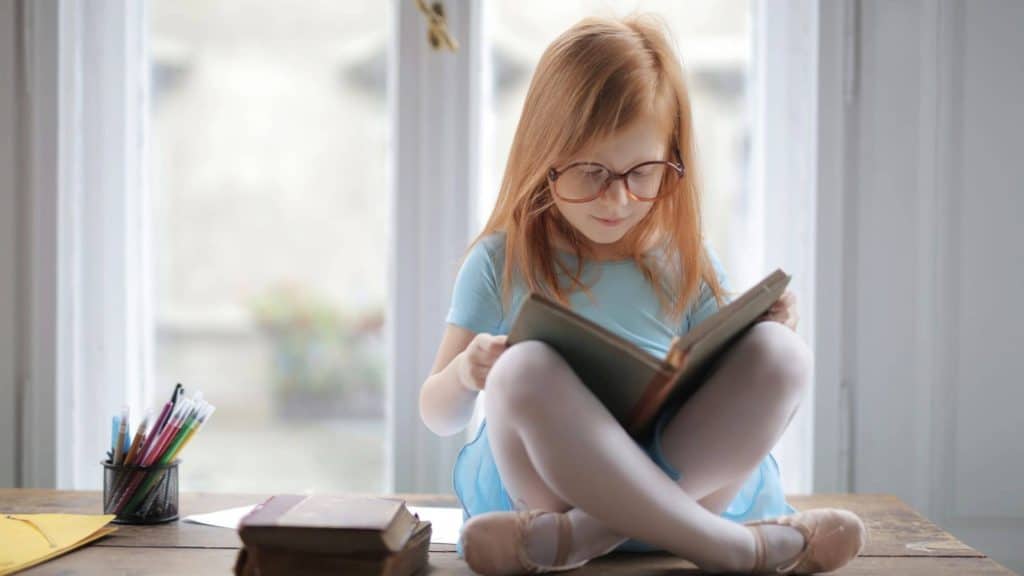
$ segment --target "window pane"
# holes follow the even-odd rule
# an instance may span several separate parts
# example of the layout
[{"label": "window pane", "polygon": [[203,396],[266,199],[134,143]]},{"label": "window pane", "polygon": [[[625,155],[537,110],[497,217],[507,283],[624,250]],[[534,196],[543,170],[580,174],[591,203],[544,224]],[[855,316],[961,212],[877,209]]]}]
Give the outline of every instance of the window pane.
[{"label": "window pane", "polygon": [[[597,15],[609,16],[624,15],[635,11],[657,13],[666,21],[683,61],[691,98],[700,161],[704,180],[703,209],[706,232],[727,271],[745,270],[749,267],[741,260],[752,252],[742,246],[748,240],[745,232],[759,215],[751,212],[749,177],[750,121],[748,109],[748,78],[751,48],[751,27],[748,0],[643,0],[620,1],[580,0],[559,2],[498,0],[490,4],[491,51],[494,71],[491,108],[495,145],[479,203],[478,222],[482,226],[493,205],[532,74],[543,51],[552,40],[583,17]],[[733,289],[740,289],[744,283],[743,279],[733,278]]]},{"label": "window pane", "polygon": [[292,3],[273,0],[153,0],[149,6],[151,74],[149,183],[153,190],[154,270],[157,381],[161,396],[180,380],[189,389],[201,390],[218,411],[183,455],[183,490],[262,491],[384,491],[385,387],[383,327],[387,282],[386,250],[367,250],[367,246],[387,246],[389,227],[386,165],[388,138],[386,63],[391,3],[370,1]]}]

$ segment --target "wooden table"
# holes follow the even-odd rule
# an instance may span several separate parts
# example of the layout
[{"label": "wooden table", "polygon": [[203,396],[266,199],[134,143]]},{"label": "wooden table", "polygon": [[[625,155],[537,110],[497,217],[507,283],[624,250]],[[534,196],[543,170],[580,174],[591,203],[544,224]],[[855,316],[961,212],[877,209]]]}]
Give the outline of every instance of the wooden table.
[{"label": "wooden table", "polygon": [[[844,507],[859,513],[869,529],[869,540],[862,554],[837,574],[1010,575],[1010,571],[958,540],[917,513],[893,495],[824,495],[792,496],[788,500],[799,509],[822,507]],[[180,522],[155,526],[120,526],[117,532],[97,542],[26,571],[21,574],[230,574],[241,541],[233,530]],[[101,512],[101,496],[98,492],[41,490],[0,489],[0,513],[37,513],[56,512],[97,514]],[[573,573],[612,575],[699,574],[692,564],[667,554],[640,554],[618,553],[597,559]],[[218,494],[182,494],[180,504],[181,516],[252,504],[264,500],[262,495]],[[430,551],[430,574],[472,574],[465,563],[457,557],[453,545],[434,544]],[[453,497],[424,495],[398,495],[416,506],[458,506]]]}]

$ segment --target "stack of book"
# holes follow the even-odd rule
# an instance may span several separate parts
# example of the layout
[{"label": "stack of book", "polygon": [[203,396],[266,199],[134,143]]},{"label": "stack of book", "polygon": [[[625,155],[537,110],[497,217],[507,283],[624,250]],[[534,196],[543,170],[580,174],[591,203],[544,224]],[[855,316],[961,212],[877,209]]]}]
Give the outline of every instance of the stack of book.
[{"label": "stack of book", "polygon": [[243,545],[235,564],[235,574],[241,576],[271,576],[279,574],[340,574],[402,576],[414,574],[427,567],[431,525],[408,510],[403,501],[371,497],[314,495],[279,495],[270,498],[242,519],[238,529]]}]

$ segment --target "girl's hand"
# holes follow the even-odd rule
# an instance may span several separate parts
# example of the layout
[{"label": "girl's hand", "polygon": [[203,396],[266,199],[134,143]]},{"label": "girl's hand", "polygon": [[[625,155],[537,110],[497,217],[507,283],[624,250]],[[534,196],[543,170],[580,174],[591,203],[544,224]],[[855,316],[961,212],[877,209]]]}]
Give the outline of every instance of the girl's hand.
[{"label": "girl's hand", "polygon": [[796,303],[796,298],[793,292],[786,290],[780,297],[759,320],[762,321],[775,321],[781,323],[795,331],[798,323],[798,315]]},{"label": "girl's hand", "polygon": [[466,388],[472,391],[484,390],[486,378],[491,368],[499,356],[507,347],[507,335],[493,335],[485,333],[479,333],[473,339],[462,354],[458,372],[460,383]]}]

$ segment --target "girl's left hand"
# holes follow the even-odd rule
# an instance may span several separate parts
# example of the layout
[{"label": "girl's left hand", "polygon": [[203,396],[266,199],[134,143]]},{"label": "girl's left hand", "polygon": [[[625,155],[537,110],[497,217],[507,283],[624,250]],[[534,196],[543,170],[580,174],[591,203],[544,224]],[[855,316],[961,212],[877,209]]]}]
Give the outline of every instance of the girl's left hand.
[{"label": "girl's left hand", "polygon": [[775,321],[781,323],[795,331],[798,323],[798,315],[795,295],[792,291],[786,290],[780,297],[759,320],[762,321]]}]

